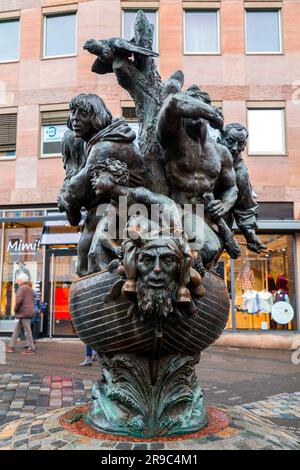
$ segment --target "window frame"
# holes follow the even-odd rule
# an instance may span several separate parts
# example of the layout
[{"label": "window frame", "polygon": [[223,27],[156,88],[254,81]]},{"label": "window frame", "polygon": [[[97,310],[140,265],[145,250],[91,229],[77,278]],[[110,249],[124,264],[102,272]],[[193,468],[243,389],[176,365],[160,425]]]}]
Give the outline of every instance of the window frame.
[{"label": "window frame", "polygon": [[[59,153],[45,154],[43,152],[43,127],[51,124],[43,124],[43,113],[48,112],[57,112],[55,111],[69,112],[68,104],[64,103],[60,103],[62,104],[45,105],[41,105],[40,107],[39,114],[39,137],[40,147],[39,158],[45,160],[43,159],[52,158],[62,158],[62,153],[57,154]],[[58,125],[65,125],[63,124],[55,124]]]},{"label": "window frame", "polygon": [[[247,153],[249,157],[288,157],[287,140],[287,126],[286,111],[286,107],[281,105],[267,106],[247,106],[247,128],[249,132],[249,135],[247,147]],[[282,124],[282,133],[284,148],[282,152],[275,153],[270,151],[268,152],[250,152],[250,141],[249,118],[249,111],[262,111],[265,110],[271,111],[269,110],[277,111],[277,110],[281,111],[282,119],[283,119]]]},{"label": "window frame", "polygon": [[137,12],[141,10],[145,12],[151,12],[155,13],[155,33],[156,43],[157,47],[155,51],[153,48],[153,51],[158,53],[160,52],[159,35],[159,8],[157,7],[141,5],[138,9],[135,5],[135,7],[131,7],[126,5],[121,7],[122,12],[121,29],[121,37],[124,38],[125,34],[124,35],[125,29],[125,13],[128,12],[133,12],[133,11]]},{"label": "window frame", "polygon": [[[206,56],[216,56],[221,55],[221,7],[201,8],[196,8],[184,7],[183,14],[183,54],[187,56],[203,55]],[[218,50],[215,52],[211,52],[213,51],[207,52],[188,52],[186,49],[186,13],[198,13],[201,12],[217,12],[217,32],[218,40],[217,38]]]},{"label": "window frame", "polygon": [[1,60],[0,58],[0,64],[3,64],[16,63],[20,61],[20,57],[21,43],[20,45],[21,39],[21,31],[20,16],[6,17],[4,16],[3,18],[0,14],[0,24],[6,22],[13,21],[17,21],[18,23],[18,57],[17,59],[13,59]]},{"label": "window frame", "polygon": [[[61,11],[63,12],[58,11],[56,12],[54,11],[50,13],[43,13],[43,36],[42,55],[42,59],[45,60],[64,58],[76,57],[78,54],[78,23],[77,10],[72,10],[70,11]],[[47,18],[48,18],[56,16],[70,16],[72,15],[76,16],[75,17],[75,52],[70,54],[66,54],[49,56],[46,55],[46,45],[47,23]]]},{"label": "window frame", "polygon": [[[278,6],[279,7],[268,7],[266,4],[266,7],[245,7],[244,14],[244,23],[245,55],[284,55],[283,48],[283,31],[282,12],[282,8]],[[279,38],[279,51],[248,51],[248,42],[247,19],[247,13],[252,11],[259,12],[278,12]]]},{"label": "window frame", "polygon": [[15,155],[13,156],[1,155],[1,152],[0,155],[0,161],[15,161],[16,159],[17,153],[17,149],[18,123],[18,108],[16,107],[12,107],[14,108],[0,108],[0,115],[7,115],[16,114],[16,138],[15,151]]}]

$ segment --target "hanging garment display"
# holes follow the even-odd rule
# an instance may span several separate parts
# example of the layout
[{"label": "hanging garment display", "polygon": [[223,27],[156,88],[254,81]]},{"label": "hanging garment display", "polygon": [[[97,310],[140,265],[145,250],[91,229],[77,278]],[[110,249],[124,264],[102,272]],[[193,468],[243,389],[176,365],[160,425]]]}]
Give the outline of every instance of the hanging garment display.
[{"label": "hanging garment display", "polygon": [[273,297],[271,293],[265,290],[263,290],[258,293],[259,302],[259,306],[261,313],[271,313],[272,308],[273,304]]},{"label": "hanging garment display", "polygon": [[242,269],[238,275],[238,277],[237,279],[239,283],[240,287],[243,291],[248,291],[246,290],[252,289],[254,280],[254,274],[252,270],[245,268],[247,269]]},{"label": "hanging garment display", "polygon": [[249,314],[253,314],[257,313],[260,309],[258,292],[255,290],[251,289],[246,291],[247,292],[243,295],[244,303],[244,308],[247,309],[247,310]]}]

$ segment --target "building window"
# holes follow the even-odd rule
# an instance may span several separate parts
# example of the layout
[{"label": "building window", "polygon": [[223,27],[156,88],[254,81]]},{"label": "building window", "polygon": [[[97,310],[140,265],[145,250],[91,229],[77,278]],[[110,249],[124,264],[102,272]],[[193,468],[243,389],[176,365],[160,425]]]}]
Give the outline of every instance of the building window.
[{"label": "building window", "polygon": [[139,143],[138,136],[139,138],[139,126],[138,119],[136,113],[135,107],[122,107],[122,115],[128,124],[135,133],[136,134],[136,138],[134,142],[137,147],[138,147]]},{"label": "building window", "polygon": [[16,153],[17,117],[17,113],[12,113],[10,114],[0,114],[0,158],[15,157]]},{"label": "building window", "polygon": [[220,52],[219,16],[219,10],[206,10],[196,11],[185,11],[184,18],[184,53],[199,54],[212,54]]},{"label": "building window", "polygon": [[248,109],[248,119],[249,141],[249,155],[284,155],[286,151],[285,146],[285,116],[284,109]]},{"label": "building window", "polygon": [[[232,263],[234,271],[234,285],[229,287],[233,293],[232,303],[234,307],[235,321],[236,328],[242,330],[297,330],[297,323],[295,289],[293,235],[271,234],[260,235],[261,240],[266,244],[267,248],[266,252],[259,254],[249,252],[241,235],[236,237],[241,247],[242,257]],[[283,308],[282,317],[286,314],[289,321],[281,323],[280,314],[278,317],[274,311],[274,306]],[[288,314],[289,309],[292,313],[292,317]],[[279,302],[285,303],[278,306]]]},{"label": "building window", "polygon": [[19,24],[19,19],[11,19],[7,20],[0,20],[0,61],[3,62],[15,61],[19,59],[19,37],[20,33]]},{"label": "building window", "polygon": [[[134,24],[136,15],[139,10],[135,10],[129,9],[131,10],[123,10],[123,22],[122,35],[125,39],[130,40],[134,37]],[[153,25],[154,29],[153,42],[153,50],[157,52],[158,50],[158,35],[157,14],[157,10],[150,10],[146,9],[144,12],[149,22]]]},{"label": "building window", "polygon": [[65,110],[61,111],[48,111],[42,112],[41,117],[42,124],[41,133],[41,156],[56,156],[61,155],[61,142],[64,135],[67,129],[66,123],[69,115],[69,111]]},{"label": "building window", "polygon": [[54,57],[75,55],[77,50],[76,18],[76,13],[69,13],[67,14],[61,14],[45,16],[44,33],[44,57],[49,58]]},{"label": "building window", "polygon": [[[14,320],[14,314],[15,296],[17,288],[16,280],[21,273],[26,274],[32,283],[33,288],[38,295],[41,291],[42,274],[43,264],[43,256],[40,247],[40,238],[42,230],[42,224],[27,223],[23,221],[22,224],[14,223],[6,223],[4,232],[3,259],[1,286],[0,320]],[[0,331],[2,330],[0,321]]]},{"label": "building window", "polygon": [[280,53],[282,49],[281,42],[281,12],[278,10],[246,10],[246,53]]}]

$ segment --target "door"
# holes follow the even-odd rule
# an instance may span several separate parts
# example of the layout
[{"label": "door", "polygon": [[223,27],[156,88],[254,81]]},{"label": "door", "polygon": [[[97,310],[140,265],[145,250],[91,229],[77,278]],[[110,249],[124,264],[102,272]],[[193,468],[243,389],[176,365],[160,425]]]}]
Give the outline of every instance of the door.
[{"label": "door", "polygon": [[72,282],[77,279],[76,271],[77,267],[77,254],[73,250],[67,251],[63,253],[58,250],[51,250],[48,256],[49,264],[49,286],[48,290],[49,306],[49,336],[72,336],[75,334],[72,326],[69,308],[69,293]]}]

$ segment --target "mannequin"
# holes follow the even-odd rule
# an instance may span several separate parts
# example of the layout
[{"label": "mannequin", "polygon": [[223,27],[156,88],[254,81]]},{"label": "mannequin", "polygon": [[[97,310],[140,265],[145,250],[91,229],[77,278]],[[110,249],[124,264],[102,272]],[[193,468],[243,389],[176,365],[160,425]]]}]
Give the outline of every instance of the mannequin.
[{"label": "mannequin", "polygon": [[244,292],[248,290],[248,289],[252,289],[253,284],[254,280],[254,274],[252,270],[250,268],[250,263],[248,257],[246,257],[242,268],[238,275],[237,279],[240,285],[241,290]]},{"label": "mannequin", "polygon": [[267,313],[267,314],[271,313],[273,302],[273,298],[272,293],[268,292],[265,288],[263,290],[258,293],[259,303],[261,313]]},{"label": "mannequin", "polygon": [[247,290],[243,296],[244,302],[244,306],[247,310],[249,314],[256,314],[260,309],[259,299],[257,291],[251,288]]}]

